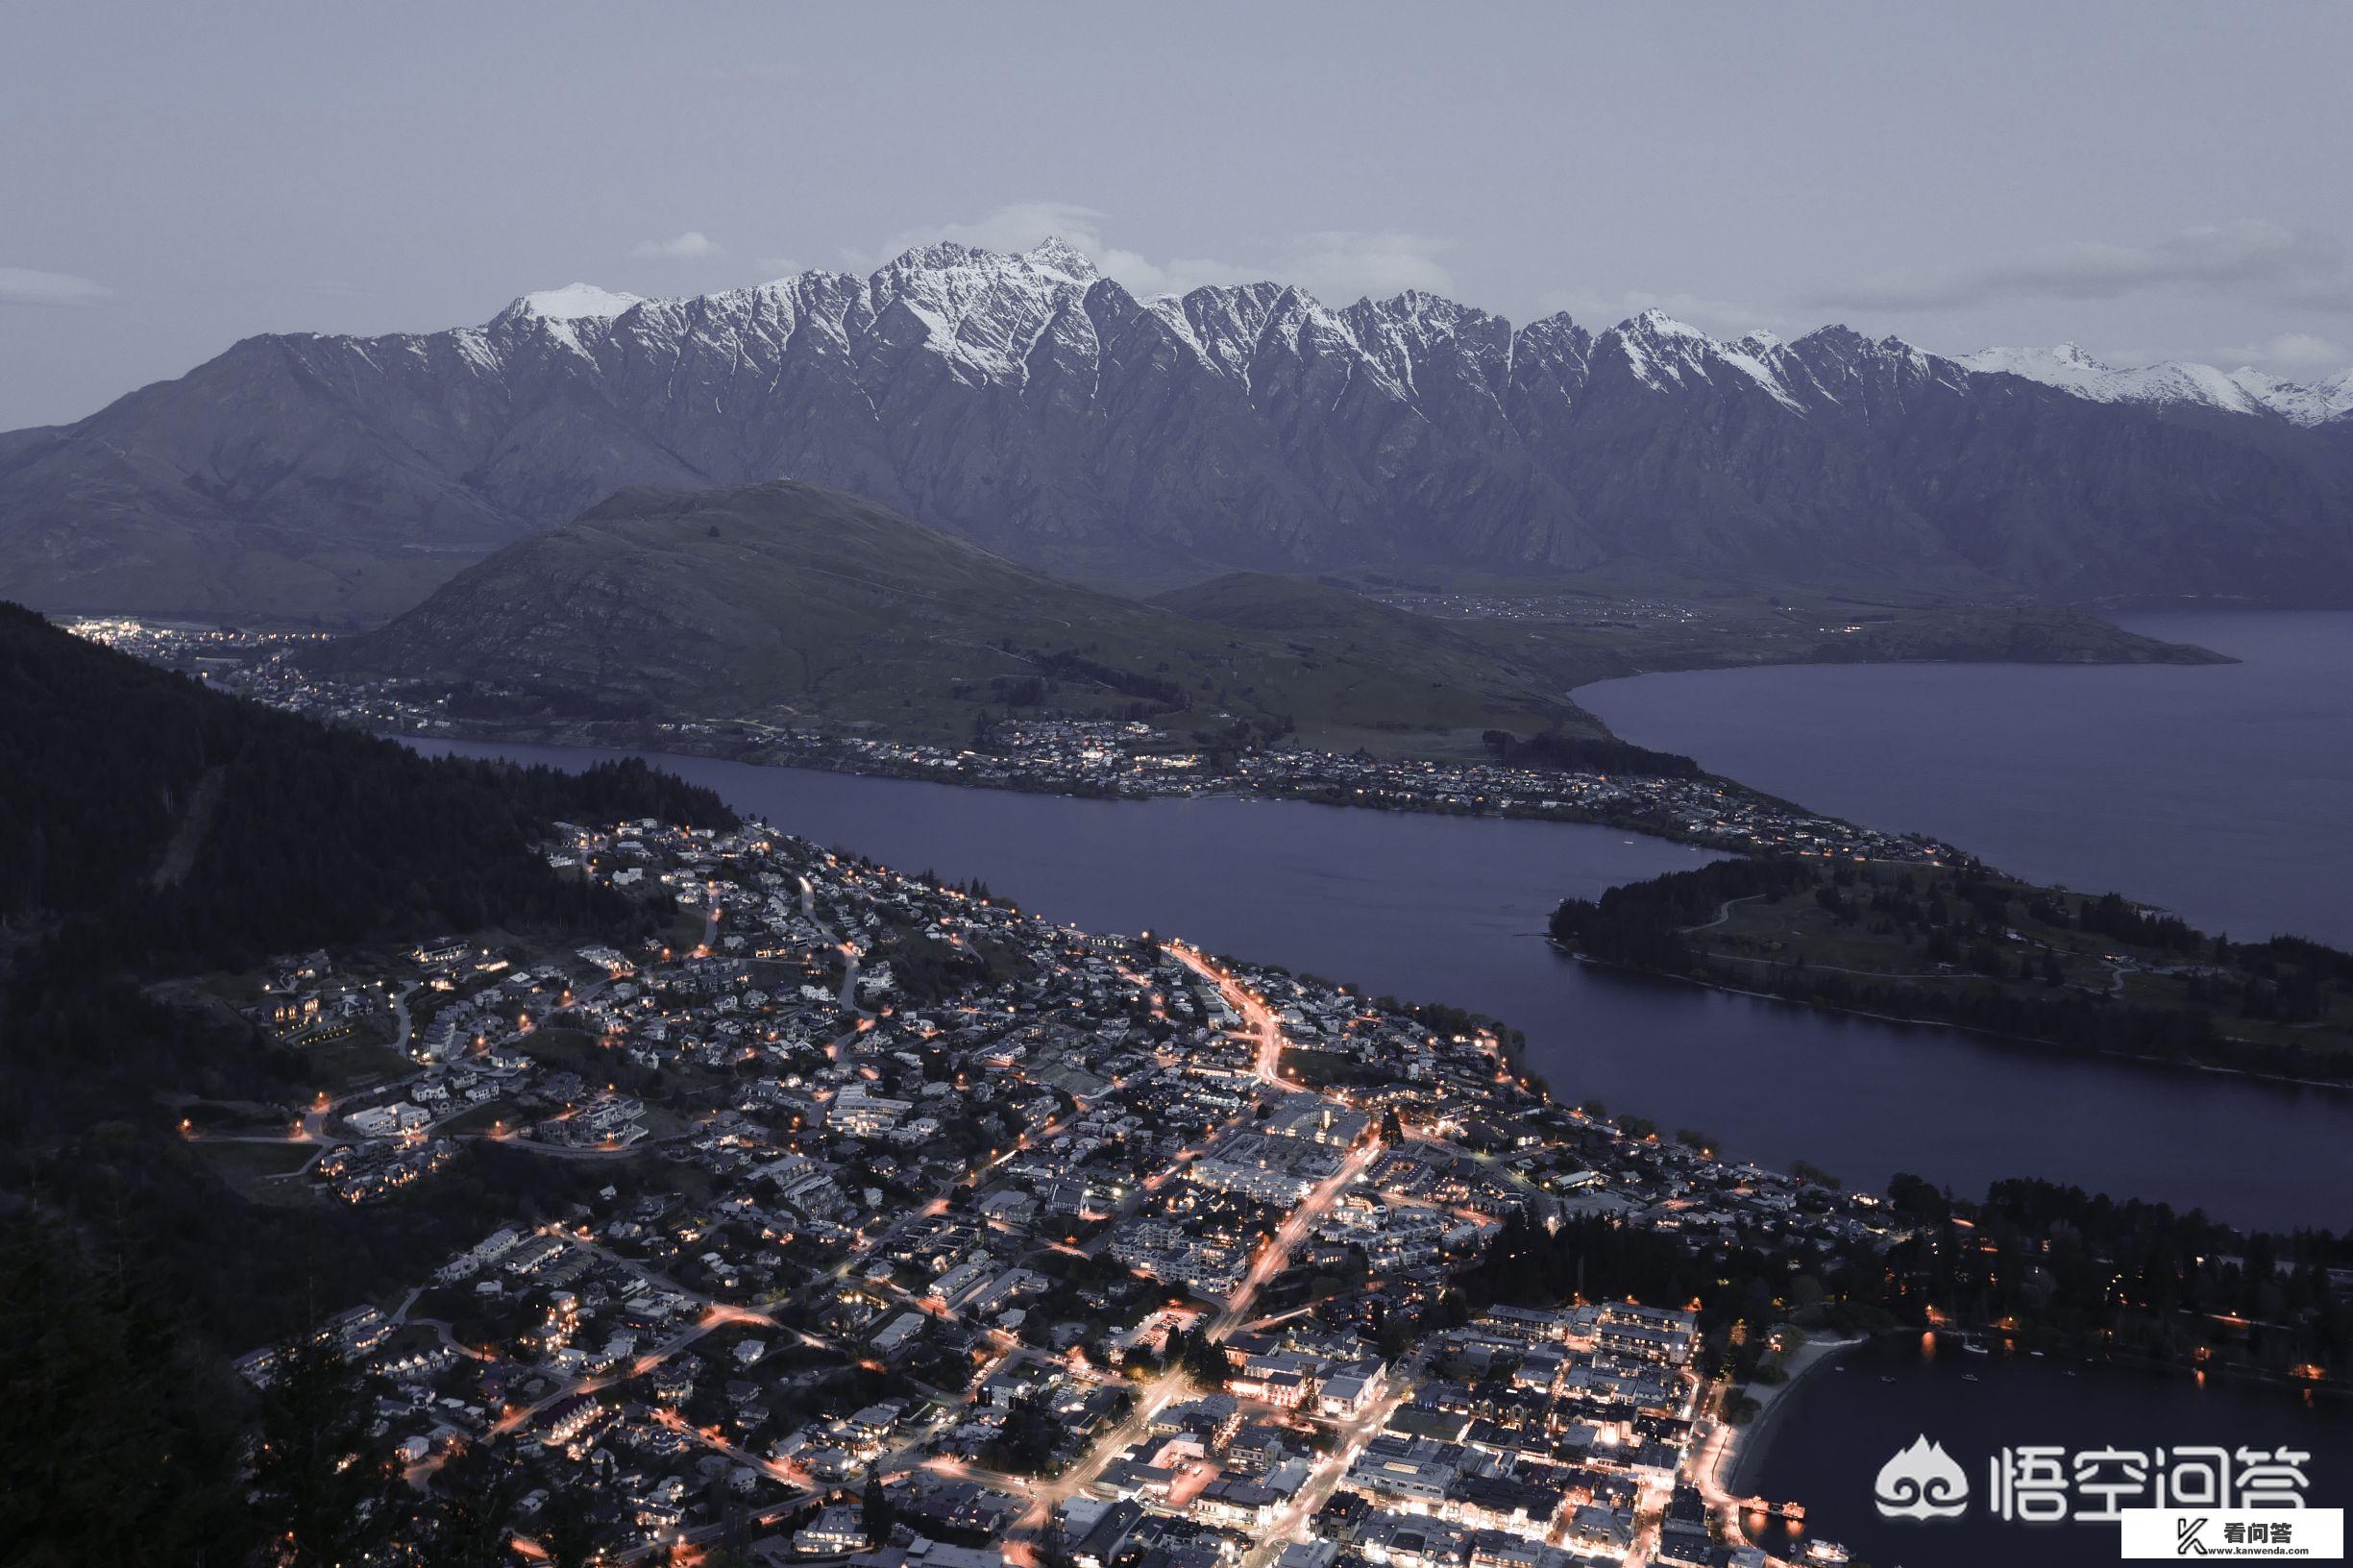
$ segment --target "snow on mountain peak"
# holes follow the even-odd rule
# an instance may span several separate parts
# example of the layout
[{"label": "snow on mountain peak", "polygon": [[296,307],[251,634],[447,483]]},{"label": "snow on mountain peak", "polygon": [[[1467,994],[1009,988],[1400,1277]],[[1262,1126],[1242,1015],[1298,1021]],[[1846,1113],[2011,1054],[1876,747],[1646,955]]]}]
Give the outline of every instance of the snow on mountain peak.
[{"label": "snow on mountain peak", "polygon": [[1805,412],[1769,359],[1778,341],[1756,333],[1737,344],[1721,341],[1654,306],[1620,324],[1611,331],[1638,380],[1654,390],[1666,391],[1669,383],[1683,385],[1687,375],[1712,383],[1711,364],[1736,371],[1793,412]]},{"label": "snow on mountain peak", "polygon": [[1656,306],[1642,311],[1622,326],[1661,337],[1689,339],[1703,344],[1713,344],[1714,340],[1699,329],[1674,317]]},{"label": "snow on mountain peak", "polygon": [[1076,282],[1091,283],[1100,276],[1099,270],[1089,257],[1062,235],[1049,235],[1041,244],[1022,254],[1021,258],[1042,270],[1059,273]]},{"label": "snow on mountain peak", "polygon": [[576,282],[559,288],[524,294],[510,307],[510,311],[527,311],[551,321],[564,321],[588,318],[610,319],[644,302],[639,296],[605,289],[590,283]]},{"label": "snow on mountain peak", "polygon": [[1992,348],[1958,360],[1970,372],[2012,374],[2095,402],[2165,405],[2194,405],[2249,414],[2269,411],[2299,425],[2314,425],[2353,411],[2353,371],[2328,381],[2307,385],[2285,382],[2248,367],[2229,375],[2204,362],[2169,361],[2135,367],[2112,367],[2071,342],[2047,349]]},{"label": "snow on mountain peak", "polygon": [[1958,363],[1974,372],[2011,374],[2045,384],[2066,388],[2101,401],[2119,401],[2116,397],[2086,389],[2099,387],[2119,373],[2071,341],[2047,348],[1994,347],[1961,357]]},{"label": "snow on mountain peak", "polygon": [[952,287],[956,280],[979,281],[1027,277],[1085,286],[1101,276],[1091,261],[1074,245],[1060,236],[1051,236],[1027,252],[996,252],[953,241],[944,241],[908,250],[884,264],[872,277],[877,283],[929,275],[946,280]]},{"label": "snow on mountain peak", "polygon": [[1654,307],[1616,325],[1606,336],[1615,340],[1637,379],[1654,389],[1664,390],[1668,382],[1680,383],[1689,370],[1705,379],[1705,372],[1698,365],[1699,351],[1712,342],[1705,335]]},{"label": "snow on mountain peak", "polygon": [[2353,368],[2327,380],[2309,383],[2292,383],[2248,366],[2232,373],[2228,380],[2257,403],[2274,411],[2297,426],[2313,426],[2353,414]]},{"label": "snow on mountain peak", "polygon": [[[1935,357],[1895,337],[1872,340],[1840,326],[1819,329],[1789,344],[1762,330],[1727,341],[1652,306],[1592,339],[1562,315],[1520,328],[1441,296],[1414,289],[1334,311],[1294,286],[1271,282],[1199,287],[1189,294],[1138,302],[1186,351],[1249,388],[1254,358],[1277,341],[1301,354],[1360,357],[1376,382],[1408,401],[1418,397],[1425,369],[1441,351],[1488,367],[1478,375],[1506,378],[1520,343],[1584,365],[1588,353],[1612,343],[1639,383],[1656,392],[1752,384],[1794,412],[1849,401],[1857,377],[1888,370],[1962,386],[1971,375],[2013,375],[2091,402],[2211,409],[2310,426],[2353,418],[2353,370],[2315,383],[2292,383],[2246,366],[2230,373],[2194,361],[2116,367],[2071,341],[2045,348],[1991,348],[1953,361]],[[913,322],[964,380],[1024,387],[1035,365],[1101,353],[1082,296],[1105,275],[1083,249],[1067,237],[1051,234],[1027,251],[996,252],[950,241],[907,250],[863,280],[817,270],[735,293],[659,302],[584,282],[522,295],[495,324],[529,323],[591,358],[597,342],[618,331],[660,337],[694,331],[705,315],[729,321],[761,314],[813,322],[844,346],[889,309]],[[612,323],[643,306],[627,329]]]}]

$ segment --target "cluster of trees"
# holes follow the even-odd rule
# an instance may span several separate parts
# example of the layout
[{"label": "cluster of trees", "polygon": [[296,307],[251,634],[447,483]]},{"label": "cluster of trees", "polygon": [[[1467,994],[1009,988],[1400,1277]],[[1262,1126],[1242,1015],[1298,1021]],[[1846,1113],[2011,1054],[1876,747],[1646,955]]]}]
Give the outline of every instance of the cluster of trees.
[{"label": "cluster of trees", "polygon": [[1500,761],[1528,767],[1684,779],[1703,777],[1703,770],[1689,756],[1651,749],[1609,736],[1574,736],[1556,731],[1542,731],[1523,739],[1503,729],[1486,729],[1482,736],[1483,747]]},{"label": "cluster of trees", "polygon": [[[1938,875],[1907,872],[1889,879],[1800,857],[1736,858],[1562,902],[1551,917],[1550,933],[1560,944],[1607,963],[1752,989],[1827,1008],[1958,1025],[2014,1038],[2162,1060],[2207,1063],[2291,1075],[2353,1078],[2353,1058],[2225,1037],[2216,1022],[2217,1006],[2235,999],[2242,1017],[2310,1019],[2330,1006],[2324,988],[2353,965],[2353,958],[2291,938],[2252,947],[2212,943],[2173,918],[2138,910],[2114,894],[2078,903],[2078,922],[2049,894],[2029,894],[2029,917],[2172,953],[2219,951],[2236,971],[2192,977],[2188,1008],[2157,1006],[2064,987],[2065,969],[2054,954],[2003,943],[2018,892],[1968,861]],[[1862,974],[1793,961],[1766,966],[1719,959],[1688,931],[1714,921],[1728,902],[1757,897],[1772,904],[1805,894],[1844,925],[1872,921],[1881,933],[1922,942],[1922,962],[1953,966],[2019,986],[1983,987]]]},{"label": "cluster of trees", "polygon": [[16,763],[0,773],[0,919],[78,921],[78,933],[126,968],[241,968],[275,950],[360,941],[436,925],[458,930],[519,920],[551,920],[602,929],[629,922],[637,908],[625,898],[555,874],[530,849],[551,819],[643,816],[698,825],[732,825],[735,820],[716,796],[633,761],[576,774],[471,759],[425,759],[402,745],[251,704],[70,636],[18,606],[0,604],[0,711]]},{"label": "cluster of trees", "polygon": [[[315,1568],[365,1560],[429,1562],[453,1568],[504,1568],[522,1479],[506,1461],[474,1450],[453,1458],[429,1492],[409,1487],[383,1443],[369,1433],[376,1410],[366,1386],[333,1355],[306,1347],[288,1350],[282,1378],[255,1398],[217,1365],[191,1353],[187,1328],[173,1309],[170,1285],[131,1255],[96,1246],[56,1223],[20,1208],[0,1218],[0,1371],[12,1394],[0,1407],[0,1458],[12,1482],[8,1560],[34,1568],[77,1568],[96,1562],[169,1562],[196,1568]],[[562,1489],[531,1522],[530,1534],[557,1568],[583,1568],[619,1535],[584,1486]]]},{"label": "cluster of trees", "polygon": [[1606,962],[1674,973],[1692,973],[1701,955],[1684,935],[1685,928],[1714,920],[1727,901],[1761,896],[1776,901],[1814,886],[1815,870],[1803,861],[1784,858],[1731,858],[1644,881],[1606,889],[1598,900],[1569,898],[1556,907],[1549,922],[1550,935],[1559,943]]},{"label": "cluster of trees", "polygon": [[1193,1385],[1204,1391],[1221,1390],[1225,1385],[1231,1371],[1224,1348],[1212,1338],[1205,1324],[1189,1331],[1181,1327],[1170,1331],[1163,1357],[1164,1363],[1183,1365]]},{"label": "cluster of trees", "polygon": [[2196,1212],[2087,1193],[2080,1188],[2036,1180],[1997,1181],[1981,1204],[1961,1205],[1918,1177],[1899,1174],[1889,1185],[1891,1204],[1919,1229],[1890,1252],[1882,1304],[1910,1322],[1924,1322],[1930,1309],[1948,1319],[1983,1323],[2010,1320],[2032,1339],[2186,1365],[2205,1351],[2230,1362],[2271,1370],[2316,1365],[2334,1379],[2353,1374],[2353,1304],[2332,1290],[2329,1270],[2353,1266],[2353,1238],[2323,1232],[2243,1236]]},{"label": "cluster of trees", "polygon": [[1164,710],[1180,710],[1189,705],[1189,698],[1181,684],[1161,674],[1149,674],[1104,664],[1077,650],[1034,650],[1028,655],[1039,674],[1048,680],[1067,680],[1105,688],[1158,706]]},{"label": "cluster of trees", "polygon": [[[471,1445],[452,1450],[416,1485],[377,1425],[376,1386],[353,1365],[300,1336],[284,1341],[274,1382],[255,1392],[191,1348],[198,1338],[179,1314],[169,1273],[18,1206],[0,1213],[0,1369],[11,1394],[0,1406],[0,1458],[12,1482],[8,1561],[35,1568],[78,1568],[97,1562],[168,1562],[195,1568],[319,1568],[362,1562],[501,1568],[519,1560],[516,1536],[528,1537],[532,1558],[563,1568],[589,1568],[625,1538],[605,1457],[566,1478],[527,1519],[519,1507],[531,1482],[504,1452]],[[703,1516],[718,1529],[698,1558],[709,1568],[750,1568],[751,1527],[739,1502],[714,1478]],[[858,1367],[808,1393],[811,1404],[845,1411],[898,1386]],[[870,1540],[887,1538],[895,1513],[870,1471],[863,1493]],[[1049,1411],[1032,1437],[1056,1436]]]},{"label": "cluster of trees", "polygon": [[1686,1239],[1596,1216],[1571,1218],[1551,1231],[1523,1219],[1507,1220],[1485,1256],[1456,1278],[1471,1311],[1494,1303],[1547,1308],[1577,1297],[1698,1306],[1703,1334],[1738,1377],[1753,1365],[1754,1334],[1744,1351],[1726,1331],[1736,1321],[1757,1328],[1781,1318],[1870,1328],[1940,1323],[2002,1325],[2031,1345],[2178,1364],[2234,1365],[2283,1374],[2300,1368],[2336,1380],[2353,1376],[2353,1303],[2332,1287],[2331,1271],[2353,1267],[2353,1237],[2321,1232],[2242,1235],[2203,1215],[2037,1180],[1999,1180],[1977,1204],[1958,1200],[1914,1175],[1899,1174],[1888,1187],[1891,1207],[1913,1230],[1881,1260],[1864,1248],[1828,1255],[1743,1243],[1695,1250]]},{"label": "cluster of trees", "polygon": [[656,716],[645,698],[586,691],[561,682],[527,679],[513,683],[468,678],[446,684],[436,681],[396,684],[388,688],[392,695],[416,702],[439,700],[452,719],[516,723],[551,721],[626,721]]},{"label": "cluster of trees", "polygon": [[[2081,900],[2076,909],[2076,924],[2081,930],[2125,944],[2188,956],[2197,954],[2208,947],[2207,938],[2176,917],[2137,907],[2113,891],[2097,898]],[[2048,923],[2064,925],[2065,918]]]},{"label": "cluster of trees", "polygon": [[515,1536],[526,1533],[542,1559],[557,1568],[587,1568],[622,1540],[616,1503],[600,1493],[595,1476],[568,1475],[526,1524],[518,1508],[529,1481],[509,1455],[471,1446],[451,1455],[424,1488],[410,1484],[403,1468],[371,1431],[377,1412],[365,1382],[332,1353],[306,1346],[287,1346],[275,1380],[255,1403],[249,1423],[250,1486],[255,1505],[246,1530],[260,1536],[245,1559],[277,1568],[319,1568],[357,1562],[428,1562],[438,1568],[503,1568],[517,1560]]},{"label": "cluster of trees", "polygon": [[156,1269],[197,1330],[241,1348],[299,1325],[321,1280],[336,1301],[438,1260],[494,1213],[575,1179],[482,1149],[415,1193],[367,1212],[249,1204],[178,1135],[159,1093],[282,1105],[302,1079],[295,1057],[230,1013],[159,1000],[156,981],[193,970],[252,968],[272,952],[536,921],[620,941],[652,928],[647,905],[552,870],[531,846],[556,818],[599,822],[638,816],[721,828],[737,821],[715,796],[633,762],[573,774],[459,759],[425,759],[402,746],[248,703],[74,637],[15,605],[0,604],[0,729],[11,735],[12,765],[0,771],[0,1199],[28,1194],[41,1213]]},{"label": "cluster of trees", "polygon": [[[1183,685],[1165,674],[1166,664],[1160,665],[1160,673],[1147,674],[1106,664],[1089,655],[1095,649],[1024,649],[1008,637],[999,644],[1002,650],[1023,660],[1029,667],[1025,674],[992,676],[987,687],[991,699],[1010,708],[1038,708],[1060,692],[1065,682],[1097,692],[1110,691],[1134,699],[1124,711],[1127,718],[1139,720],[1189,708],[1191,699]],[[950,696],[960,700],[974,697],[981,688],[967,682],[951,688]],[[977,731],[986,734],[985,714]]]},{"label": "cluster of trees", "polygon": [[99,1562],[166,1561],[206,1568],[244,1561],[251,1528],[232,1490],[239,1433],[231,1415],[234,1393],[223,1369],[190,1357],[161,1294],[138,1290],[136,1254],[111,1249],[99,1256],[62,1227],[20,1209],[0,1215],[0,1382],[10,1392],[0,1403],[0,1457],[12,1499],[8,1558],[32,1568],[76,1568]]},{"label": "cluster of trees", "polygon": [[1580,1295],[1587,1299],[1630,1299],[1679,1305],[1690,1301],[1703,1286],[1713,1290],[1718,1270],[1677,1237],[1661,1232],[1620,1224],[1595,1215],[1571,1218],[1551,1231],[1522,1216],[1507,1217],[1481,1261],[1458,1276],[1458,1284],[1476,1310],[1498,1304],[1522,1307],[1548,1307]]},{"label": "cluster of trees", "polygon": [[996,944],[952,943],[938,939],[937,930],[900,919],[886,925],[877,938],[867,962],[870,967],[888,965],[898,995],[916,1007],[931,1004],[972,986],[990,986],[1026,973],[1017,955]]},{"label": "cluster of trees", "polygon": [[181,1323],[208,1349],[231,1354],[306,1328],[329,1311],[416,1279],[480,1237],[495,1216],[552,1219],[602,1185],[591,1164],[551,1160],[489,1142],[469,1142],[453,1164],[392,1199],[359,1209],[338,1204],[249,1203],[202,1151],[164,1130],[110,1118],[17,1155],[7,1170],[7,1187],[37,1197],[41,1212],[68,1224],[108,1254],[133,1259],[175,1301]]},{"label": "cluster of trees", "polygon": [[2245,1017],[2293,1023],[2311,1022],[2326,1016],[2332,1008],[2331,992],[2340,996],[2353,995],[2353,954],[2295,937],[2277,937],[2259,944],[2232,944],[2220,937],[2216,939],[2217,962],[2227,962],[2245,976],[2239,990],[2240,1013]]},{"label": "cluster of trees", "polygon": [[1065,1433],[1044,1394],[1033,1391],[1018,1398],[1010,1409],[1000,1433],[989,1446],[985,1458],[992,1467],[1012,1475],[1042,1476],[1053,1468]]}]

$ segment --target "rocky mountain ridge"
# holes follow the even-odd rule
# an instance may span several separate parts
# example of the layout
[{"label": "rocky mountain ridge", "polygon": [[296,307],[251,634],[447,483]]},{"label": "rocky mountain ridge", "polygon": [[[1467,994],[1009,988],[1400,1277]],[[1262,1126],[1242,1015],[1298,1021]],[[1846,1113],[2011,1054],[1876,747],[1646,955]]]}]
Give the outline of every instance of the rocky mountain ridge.
[{"label": "rocky mountain ridge", "polygon": [[71,426],[0,436],[0,591],[47,606],[381,619],[498,546],[558,523],[626,486],[719,487],[790,477],[847,489],[1037,567],[1118,584],[1174,583],[1235,568],[1291,571],[1390,565],[1735,585],[1826,585],[1916,595],[2053,600],[2216,594],[2294,602],[2353,602],[2353,416],[2302,420],[2267,404],[2099,399],[2007,366],[1985,368],[1832,326],[1785,343],[1761,333],[1725,342],[1653,310],[1596,333],[1560,313],[1523,325],[1424,292],[1335,307],[1273,282],[1139,299],[1066,243],[1013,256],[944,244],[909,252],[865,279],[825,270],[704,297],[650,301],[580,284],[521,298],[483,326],[371,338],[267,333]]}]

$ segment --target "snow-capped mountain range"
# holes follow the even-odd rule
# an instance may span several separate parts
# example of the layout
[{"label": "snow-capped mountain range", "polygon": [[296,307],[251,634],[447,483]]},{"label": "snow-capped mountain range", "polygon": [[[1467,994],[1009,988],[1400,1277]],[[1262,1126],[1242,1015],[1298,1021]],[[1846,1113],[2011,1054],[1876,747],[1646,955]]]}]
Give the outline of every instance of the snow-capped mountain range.
[{"label": "snow-capped mountain range", "polygon": [[1596,332],[1559,313],[1521,325],[1426,292],[1336,307],[1275,282],[1139,299],[1069,245],[1007,255],[944,244],[912,251],[865,278],[824,270],[708,296],[650,301],[580,283],[522,297],[482,326],[373,338],[267,333],[71,426],[0,435],[0,592],[48,605],[377,616],[404,606],[469,560],[635,483],[696,489],[795,477],[846,489],[1047,570],[1121,581],[1174,580],[1233,567],[1470,566],[1769,585],[1813,584],[2063,598],[2194,592],[2353,600],[2353,430],[2343,380],[2304,389],[2182,365],[2112,372],[2069,350],[1949,358],[1840,328],[1724,341],[1654,310]]},{"label": "snow-capped mountain range", "polygon": [[2226,373],[2214,366],[2195,362],[2167,361],[2141,367],[2115,367],[2098,360],[2073,343],[2046,349],[1994,348],[1961,357],[1957,363],[1974,372],[2013,374],[2096,402],[2211,407],[2225,412],[2253,415],[2275,414],[2297,426],[2315,426],[2353,414],[2353,368],[2315,383],[2291,383],[2249,366]]}]

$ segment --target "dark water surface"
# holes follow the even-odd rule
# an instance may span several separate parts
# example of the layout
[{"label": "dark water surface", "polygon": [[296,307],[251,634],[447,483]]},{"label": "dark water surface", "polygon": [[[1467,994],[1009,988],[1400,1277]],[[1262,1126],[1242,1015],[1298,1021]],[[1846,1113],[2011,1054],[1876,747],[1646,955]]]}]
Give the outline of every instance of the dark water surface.
[{"label": "dark water surface", "polygon": [[[2066,1568],[2119,1559],[2117,1524],[2003,1522],[1990,1507],[1989,1462],[2004,1449],[2055,1444],[2071,1456],[2103,1448],[2148,1453],[2197,1445],[2307,1452],[2308,1506],[2353,1506],[2353,1409],[2340,1399],[2308,1403],[2299,1392],[2276,1386],[2065,1362],[2023,1356],[1965,1354],[1951,1340],[1930,1346],[1907,1340],[1868,1346],[1818,1369],[1789,1394],[1787,1408],[1772,1419],[1760,1461],[1744,1464],[1738,1482],[1745,1495],[1803,1502],[1808,1515],[1799,1532],[1767,1526],[1759,1541],[1786,1553],[1810,1536],[1836,1540],[1879,1568],[1994,1564],[2022,1568]],[[1883,1520],[1872,1500],[1878,1466],[1922,1435],[1944,1447],[1970,1482],[1970,1508],[1956,1520]]]},{"label": "dark water surface", "polygon": [[[675,757],[659,761],[786,830],[870,855],[898,869],[984,880],[993,892],[1052,919],[1129,934],[1148,928],[1407,998],[1448,1002],[1498,1017],[1529,1036],[1531,1061],[1558,1093],[1712,1135],[1736,1156],[1783,1166],[1801,1158],[1874,1188],[1905,1169],[1976,1195],[1997,1176],[2036,1175],[2210,1211],[2243,1225],[2353,1224],[2353,1098],[2203,1075],[2182,1075],[1991,1042],[1949,1031],[1833,1017],[1782,1004],[1594,969],[1556,954],[1541,938],[1556,900],[1699,862],[1697,850],[1611,829],[1228,799],[1119,802],[1040,796]],[[583,766],[603,753],[578,748],[419,742],[420,747]]]},{"label": "dark water surface", "polygon": [[2353,948],[2353,612],[2187,612],[2121,618],[2127,628],[2166,640],[2194,643],[2241,659],[2239,665],[2073,667],[1941,664],[1788,667],[1640,675],[1581,688],[1576,698],[1630,741],[1693,755],[1710,769],[1763,790],[1886,830],[1929,832],[2020,876],[2163,904],[2203,929],[2250,940],[2284,931]]}]

